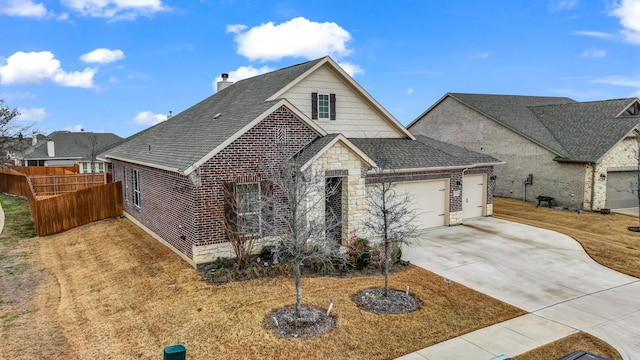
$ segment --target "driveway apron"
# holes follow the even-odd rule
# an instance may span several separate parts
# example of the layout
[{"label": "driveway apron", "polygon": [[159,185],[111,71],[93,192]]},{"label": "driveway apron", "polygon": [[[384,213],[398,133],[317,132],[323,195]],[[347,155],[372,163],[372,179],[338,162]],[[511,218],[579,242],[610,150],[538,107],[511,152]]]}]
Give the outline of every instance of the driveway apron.
[{"label": "driveway apron", "polygon": [[528,311],[528,315],[486,328],[408,355],[401,359],[499,359],[516,355],[581,330],[602,339],[616,348],[624,359],[640,359],[640,280],[609,269],[592,260],[577,241],[557,232],[493,218],[465,219],[465,225],[435,229],[425,232],[417,244],[405,249],[404,257],[412,263],[459,283]]}]

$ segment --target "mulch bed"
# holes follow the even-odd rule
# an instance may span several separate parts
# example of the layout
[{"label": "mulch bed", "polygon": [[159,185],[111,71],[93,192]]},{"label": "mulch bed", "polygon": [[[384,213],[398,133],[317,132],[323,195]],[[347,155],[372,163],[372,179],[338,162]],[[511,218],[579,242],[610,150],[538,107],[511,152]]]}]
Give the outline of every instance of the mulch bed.
[{"label": "mulch bed", "polygon": [[302,307],[300,317],[296,319],[295,312],[295,306],[290,306],[275,311],[267,316],[265,320],[265,327],[286,338],[309,338],[329,332],[336,326],[336,318],[330,315],[328,317],[326,311],[308,307]]},{"label": "mulch bed", "polygon": [[406,314],[418,310],[420,307],[419,301],[411,295],[403,291],[393,289],[389,289],[388,296],[384,297],[384,288],[373,288],[364,290],[356,294],[353,299],[357,306],[367,311],[379,314]]}]

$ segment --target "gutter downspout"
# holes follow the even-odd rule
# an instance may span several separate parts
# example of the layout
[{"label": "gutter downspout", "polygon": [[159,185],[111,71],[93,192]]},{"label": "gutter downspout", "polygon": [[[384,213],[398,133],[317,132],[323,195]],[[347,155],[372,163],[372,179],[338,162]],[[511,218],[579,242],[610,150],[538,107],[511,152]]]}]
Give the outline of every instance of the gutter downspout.
[{"label": "gutter downspout", "polygon": [[590,200],[590,210],[593,211],[594,211],[594,207],[595,179],[595,167],[596,169],[595,163],[592,163],[591,185]]}]

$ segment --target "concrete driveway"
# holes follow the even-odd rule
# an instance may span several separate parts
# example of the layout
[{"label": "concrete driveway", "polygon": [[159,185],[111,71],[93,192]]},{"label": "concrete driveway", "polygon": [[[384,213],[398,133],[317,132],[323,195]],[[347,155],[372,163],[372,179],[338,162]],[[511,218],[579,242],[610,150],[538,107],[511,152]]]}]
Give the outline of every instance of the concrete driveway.
[{"label": "concrete driveway", "polygon": [[492,218],[479,218],[465,221],[465,225],[436,229],[426,232],[417,244],[404,250],[404,257],[416,265],[528,311],[530,314],[409,354],[401,359],[500,359],[513,356],[580,330],[602,339],[616,348],[625,359],[640,359],[640,279],[619,273],[598,264],[587,255],[578,242],[569,237],[552,231]]}]

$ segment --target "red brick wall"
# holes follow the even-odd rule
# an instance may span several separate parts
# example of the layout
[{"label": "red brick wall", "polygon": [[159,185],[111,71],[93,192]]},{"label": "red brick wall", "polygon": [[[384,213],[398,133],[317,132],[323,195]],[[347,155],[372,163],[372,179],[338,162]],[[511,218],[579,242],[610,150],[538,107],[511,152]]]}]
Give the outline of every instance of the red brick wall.
[{"label": "red brick wall", "polygon": [[[170,172],[113,160],[114,181],[123,180],[123,170],[126,165],[128,180],[128,200],[123,202],[124,210],[189,258],[193,258],[192,246],[226,242],[226,236],[217,219],[223,214],[223,196],[222,183],[228,181],[251,181],[265,175],[268,170],[266,164],[273,160],[289,158],[316,138],[317,134],[306,126],[284,107],[281,107],[244,134],[202,165],[199,169],[201,184],[194,184],[185,176]],[[131,169],[138,169],[140,173],[141,207],[137,208],[132,202]],[[277,128],[287,127],[286,136],[287,142],[276,141]],[[278,139],[283,140],[281,131]]]}]

